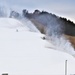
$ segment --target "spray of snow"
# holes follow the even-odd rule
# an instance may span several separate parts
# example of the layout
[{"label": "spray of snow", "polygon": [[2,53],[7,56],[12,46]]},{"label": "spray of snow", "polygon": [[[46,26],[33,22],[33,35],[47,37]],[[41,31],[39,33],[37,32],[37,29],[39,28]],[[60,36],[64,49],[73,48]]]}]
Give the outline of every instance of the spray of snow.
[{"label": "spray of snow", "polygon": [[[64,34],[65,27],[64,24],[62,26],[61,23],[59,21],[59,17],[56,17],[58,18],[51,16],[53,15],[47,14],[43,14],[39,16],[35,16],[35,20],[36,20],[42,24],[43,25],[45,25],[46,29],[46,36],[48,37],[46,37],[48,41],[52,43],[56,49],[61,51],[66,52],[74,56],[75,56],[75,52],[74,49],[69,40],[66,39],[63,34]],[[33,17],[34,19],[34,16]],[[50,46],[51,46],[51,45],[50,44]]]},{"label": "spray of snow", "polygon": [[32,22],[27,19],[22,17],[20,20],[23,24],[27,25],[28,28],[30,28],[30,32],[31,31],[40,33],[40,31],[36,28]]},{"label": "spray of snow", "polygon": [[[35,27],[33,23],[30,22],[27,18],[23,17],[22,13],[19,13],[16,11],[13,13],[12,12],[12,17],[10,18],[14,18],[20,21],[22,24],[27,26],[30,30],[31,31],[35,32],[39,32],[40,34],[40,31]],[[12,8],[8,8],[10,7],[5,3],[0,3],[0,18],[6,18],[10,17],[12,10],[13,12]],[[18,14],[18,17],[17,15]]]},{"label": "spray of snow", "polygon": [[60,35],[62,36],[53,34],[50,36],[47,35],[47,40],[51,43],[52,43],[56,50],[58,50],[69,53],[70,54],[75,57],[75,51],[72,45],[69,40],[68,40],[63,36],[65,35]]},{"label": "spray of snow", "polygon": [[11,10],[8,5],[4,3],[0,3],[0,17],[9,17]]},{"label": "spray of snow", "polygon": [[[74,56],[75,58],[75,51],[72,45],[69,40],[64,37],[64,35],[60,34],[62,33],[58,31],[60,31],[60,29],[58,25],[55,26],[57,26],[55,30],[54,28],[56,27],[52,27],[50,28],[49,26],[48,30],[49,30],[46,35],[47,35],[47,40],[50,42],[54,45],[56,49],[61,51],[66,52]],[[50,34],[50,32],[51,32],[51,33]]]}]

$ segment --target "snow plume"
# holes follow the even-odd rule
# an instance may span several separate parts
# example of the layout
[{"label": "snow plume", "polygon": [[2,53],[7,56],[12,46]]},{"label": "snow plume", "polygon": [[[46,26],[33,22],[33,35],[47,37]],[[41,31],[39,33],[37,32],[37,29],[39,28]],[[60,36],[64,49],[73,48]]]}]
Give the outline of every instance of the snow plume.
[{"label": "snow plume", "polygon": [[30,31],[36,32],[40,32],[34,25],[32,22],[22,15],[22,13],[18,13],[17,11],[11,11],[10,16],[10,18],[14,18],[18,20],[25,25],[30,29]]},{"label": "snow plume", "polygon": [[[70,54],[75,57],[75,51],[72,45],[69,41],[69,40],[66,39],[63,35],[59,36],[54,34],[55,35],[49,36],[47,36],[47,40],[51,43],[53,44],[54,48],[60,51],[62,51]],[[48,46],[49,46],[49,45],[48,44]]]},{"label": "snow plume", "polygon": [[24,25],[28,25],[26,26],[31,30],[29,31],[38,32],[40,33],[40,32],[31,21],[26,18],[22,16],[21,19],[19,19]]},{"label": "snow plume", "polygon": [[2,17],[7,18],[14,18],[20,21],[23,25],[27,26],[30,30],[30,31],[39,32],[40,32],[34,25],[34,24],[27,19],[28,18],[23,17],[22,13],[20,13],[16,11],[15,12],[12,8],[8,8],[10,7],[5,3],[0,3],[0,17],[4,18]]},{"label": "snow plume", "polygon": [[61,36],[64,32],[64,27],[60,25],[60,24],[55,21],[57,20],[52,20],[54,21],[48,22],[46,30],[47,30],[46,33],[46,35],[51,36],[56,35],[57,36]]},{"label": "snow plume", "polygon": [[4,3],[0,3],[0,17],[9,17],[11,9],[10,11],[10,9],[7,4]]},{"label": "snow plume", "polygon": [[[44,25],[46,25],[46,36],[48,37],[46,37],[48,41],[54,45],[54,49],[55,47],[56,49],[61,51],[66,52],[74,56],[75,58],[75,52],[73,47],[69,40],[66,39],[63,34],[64,34],[65,28],[63,24],[61,24],[59,17],[56,18],[52,16],[47,14],[48,15],[43,14],[45,15],[39,16],[39,18],[36,17],[38,21],[39,21]],[[45,19],[46,19],[46,20],[45,21]]]}]

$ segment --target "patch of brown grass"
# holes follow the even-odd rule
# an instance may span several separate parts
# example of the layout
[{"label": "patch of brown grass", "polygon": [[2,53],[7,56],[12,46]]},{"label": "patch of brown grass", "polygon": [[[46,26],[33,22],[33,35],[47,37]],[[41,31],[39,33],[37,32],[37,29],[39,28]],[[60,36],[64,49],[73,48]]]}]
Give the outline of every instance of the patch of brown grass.
[{"label": "patch of brown grass", "polygon": [[65,35],[65,36],[71,43],[74,48],[75,48],[75,36],[73,36]]}]

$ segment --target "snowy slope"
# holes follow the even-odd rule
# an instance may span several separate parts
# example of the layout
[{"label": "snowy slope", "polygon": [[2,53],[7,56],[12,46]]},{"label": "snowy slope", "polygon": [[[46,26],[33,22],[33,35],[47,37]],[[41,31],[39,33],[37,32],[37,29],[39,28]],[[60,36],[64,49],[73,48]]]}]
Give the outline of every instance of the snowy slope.
[{"label": "snowy slope", "polygon": [[[37,32],[30,32],[28,27],[27,29],[26,24],[25,26],[21,26],[24,25],[18,21],[14,19],[0,18],[0,74],[4,73],[8,73],[10,75],[64,75],[65,71],[65,60],[68,60],[68,74],[75,74],[75,58],[70,55],[66,53],[62,52],[52,49],[46,48],[46,45],[49,43],[45,40],[42,40],[41,38],[43,35]],[[18,32],[15,30],[18,29]],[[53,46],[49,44],[51,47]],[[23,29],[24,27],[25,29],[25,30]]]}]

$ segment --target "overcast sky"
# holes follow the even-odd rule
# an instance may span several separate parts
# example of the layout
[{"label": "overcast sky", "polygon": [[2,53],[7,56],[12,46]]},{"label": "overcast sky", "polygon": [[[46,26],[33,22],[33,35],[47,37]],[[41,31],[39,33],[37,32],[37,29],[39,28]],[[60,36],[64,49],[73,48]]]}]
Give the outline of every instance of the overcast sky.
[{"label": "overcast sky", "polygon": [[59,16],[62,16],[67,17],[67,18],[72,20],[75,21],[75,0],[0,0],[0,3],[6,4],[10,5],[8,6],[11,7],[18,10],[18,11],[24,9],[22,8],[29,10],[30,11],[34,11],[36,9],[45,10],[49,12],[53,13]]}]

